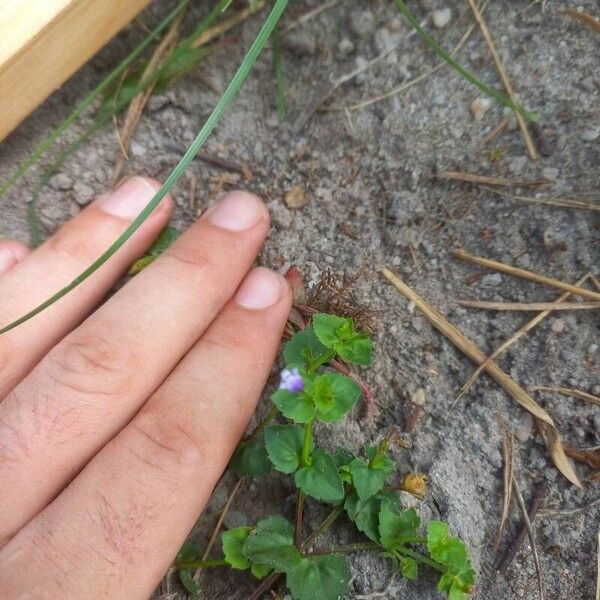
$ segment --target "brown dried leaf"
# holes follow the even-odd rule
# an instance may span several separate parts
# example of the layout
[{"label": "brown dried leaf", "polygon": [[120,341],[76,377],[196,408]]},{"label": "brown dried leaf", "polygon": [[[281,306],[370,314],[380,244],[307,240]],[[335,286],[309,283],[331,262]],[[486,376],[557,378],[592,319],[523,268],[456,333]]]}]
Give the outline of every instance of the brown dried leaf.
[{"label": "brown dried leaf", "polygon": [[306,193],[302,185],[297,185],[292,188],[286,191],[284,196],[284,200],[286,204],[289,208],[299,209],[308,204],[309,198]]},{"label": "brown dried leaf", "polygon": [[566,455],[577,461],[588,465],[594,469],[600,469],[600,446],[596,447],[578,449],[565,444],[564,448]]},{"label": "brown dried leaf", "polygon": [[599,21],[590,15],[584,12],[575,10],[575,9],[568,8],[561,11],[560,12],[582,23],[594,31],[600,34],[600,21]]}]

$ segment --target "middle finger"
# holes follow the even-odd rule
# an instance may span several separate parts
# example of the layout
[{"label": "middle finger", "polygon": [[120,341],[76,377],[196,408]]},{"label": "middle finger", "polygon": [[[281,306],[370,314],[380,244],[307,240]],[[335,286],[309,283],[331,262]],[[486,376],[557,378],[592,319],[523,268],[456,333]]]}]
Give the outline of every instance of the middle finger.
[{"label": "middle finger", "polygon": [[234,192],[209,211],[166,252],[53,349],[21,384],[16,387],[0,406],[0,515],[0,544],[11,536],[52,499],[73,476],[135,413],[198,338],[233,294],[258,252],[268,229],[268,213],[263,203],[249,194]]}]

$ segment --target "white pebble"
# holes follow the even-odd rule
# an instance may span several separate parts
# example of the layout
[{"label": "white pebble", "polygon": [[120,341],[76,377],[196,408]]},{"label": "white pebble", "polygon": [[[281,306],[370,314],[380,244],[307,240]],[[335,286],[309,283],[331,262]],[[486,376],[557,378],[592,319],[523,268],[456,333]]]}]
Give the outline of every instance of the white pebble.
[{"label": "white pebble", "polygon": [[477,121],[481,121],[486,113],[492,106],[492,100],[487,97],[478,97],[470,104],[470,109],[474,116]]},{"label": "white pebble", "polygon": [[592,128],[594,129],[589,129],[585,131],[581,134],[581,140],[589,142],[594,141],[600,137],[600,128]]},{"label": "white pebble", "polygon": [[72,179],[67,175],[63,173],[58,173],[52,177],[49,181],[49,185],[55,190],[60,191],[68,190],[72,188],[73,183]]},{"label": "white pebble", "polygon": [[559,173],[559,169],[554,167],[544,167],[542,170],[542,177],[548,180],[553,181],[558,177]]},{"label": "white pebble", "polygon": [[447,7],[439,10],[434,10],[432,13],[432,19],[433,23],[436,28],[442,28],[446,26],[450,22],[451,18],[451,9]]}]

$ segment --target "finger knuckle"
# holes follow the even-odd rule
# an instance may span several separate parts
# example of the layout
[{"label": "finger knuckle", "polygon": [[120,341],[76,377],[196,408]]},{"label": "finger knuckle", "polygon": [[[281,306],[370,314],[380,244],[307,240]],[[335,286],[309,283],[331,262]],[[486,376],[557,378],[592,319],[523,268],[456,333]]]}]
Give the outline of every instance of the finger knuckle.
[{"label": "finger knuckle", "polygon": [[160,472],[161,478],[165,478],[173,484],[186,478],[186,474],[196,470],[206,463],[206,452],[200,437],[179,419],[171,416],[165,416],[150,408],[138,414],[132,423],[133,438],[130,442],[130,450],[138,460],[142,462],[153,470]]},{"label": "finger knuckle", "polygon": [[137,365],[135,353],[127,343],[119,343],[100,334],[79,332],[68,337],[51,351],[44,360],[45,372],[60,389],[79,394],[102,395],[120,395],[127,391],[130,381],[129,374],[135,370]]}]

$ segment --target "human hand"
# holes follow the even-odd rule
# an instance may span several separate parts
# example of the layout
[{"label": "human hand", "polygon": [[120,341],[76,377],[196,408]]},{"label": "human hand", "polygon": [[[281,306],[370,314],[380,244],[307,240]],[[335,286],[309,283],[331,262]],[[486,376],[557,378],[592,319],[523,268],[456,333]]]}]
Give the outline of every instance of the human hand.
[{"label": "human hand", "polygon": [[[7,599],[147,598],[161,579],[210,496],[248,422],[269,373],[291,304],[291,295],[284,278],[262,267],[249,271],[267,233],[270,221],[264,204],[249,194],[234,192],[204,214],[174,245],[100,307],[96,306],[131,263],[143,253],[169,220],[173,202],[167,196],[118,254],[69,295],[32,320],[0,337],[0,598]],[[153,196],[157,183],[136,177],[113,192],[99,198],[33,253],[14,242],[0,242],[0,326],[7,324],[41,302],[89,265],[129,224]]]}]

